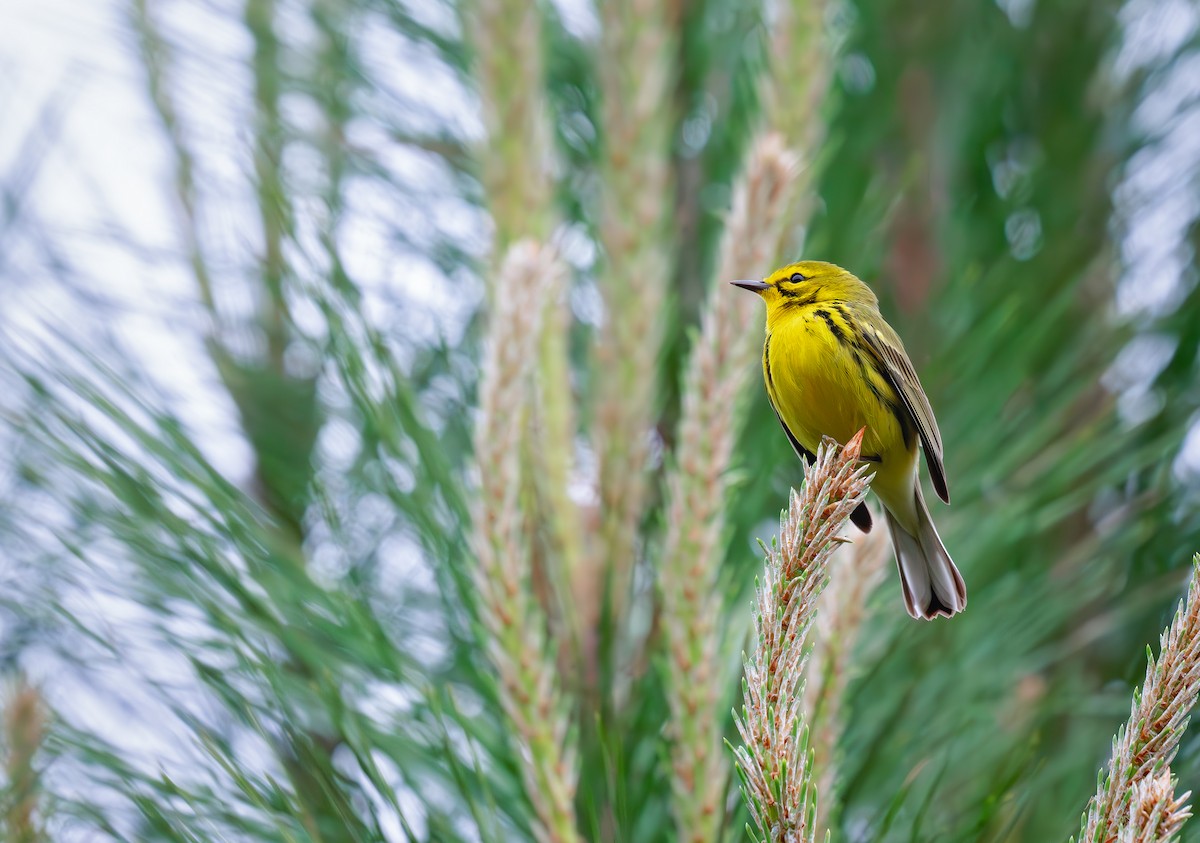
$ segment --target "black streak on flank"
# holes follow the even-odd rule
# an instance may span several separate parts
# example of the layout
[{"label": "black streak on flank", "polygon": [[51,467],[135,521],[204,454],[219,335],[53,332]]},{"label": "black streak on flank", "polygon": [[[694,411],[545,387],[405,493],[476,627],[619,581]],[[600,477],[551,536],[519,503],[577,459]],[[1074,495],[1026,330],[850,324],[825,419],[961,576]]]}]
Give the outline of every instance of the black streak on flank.
[{"label": "black streak on flank", "polygon": [[845,334],[829,312],[823,309],[817,309],[814,314],[824,320],[830,331],[838,342],[843,345],[847,345],[847,339]]},{"label": "black streak on flank", "polygon": [[857,344],[851,347],[852,354],[860,372],[863,380],[873,395],[880,404],[885,404],[887,403],[882,391],[870,375],[867,362],[861,349]]},{"label": "black streak on flank", "polygon": [[840,317],[843,324],[847,326],[852,326],[856,323],[850,316],[846,308],[841,301],[832,303],[831,309]]},{"label": "black streak on flank", "polygon": [[774,390],[773,378],[771,370],[769,352],[770,348],[771,336],[768,332],[764,345],[763,354],[763,362],[769,389],[769,395],[774,395]]}]

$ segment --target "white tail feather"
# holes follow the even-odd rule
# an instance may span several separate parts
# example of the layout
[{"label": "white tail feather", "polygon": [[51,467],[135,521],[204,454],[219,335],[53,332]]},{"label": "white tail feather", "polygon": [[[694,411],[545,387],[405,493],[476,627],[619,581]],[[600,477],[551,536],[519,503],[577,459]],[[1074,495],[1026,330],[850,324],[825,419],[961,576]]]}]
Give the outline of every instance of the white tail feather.
[{"label": "white tail feather", "polygon": [[928,511],[919,486],[915,490],[915,509],[917,517],[918,535],[912,535],[899,524],[889,511],[885,514],[897,560],[906,610],[914,618],[932,619],[939,616],[951,617],[966,607],[966,588],[962,577],[942,543]]}]

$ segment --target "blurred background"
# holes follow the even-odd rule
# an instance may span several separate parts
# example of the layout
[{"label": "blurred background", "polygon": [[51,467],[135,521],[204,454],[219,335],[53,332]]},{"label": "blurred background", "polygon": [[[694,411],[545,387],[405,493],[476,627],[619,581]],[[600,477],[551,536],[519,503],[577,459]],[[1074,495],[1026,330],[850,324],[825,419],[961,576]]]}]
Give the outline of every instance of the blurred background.
[{"label": "blurred background", "polygon": [[[682,840],[679,785],[667,755],[674,707],[657,580],[689,357],[705,310],[726,307],[717,247],[754,137],[771,127],[798,153],[802,172],[777,254],[737,273],[760,278],[783,256],[834,260],[871,283],[916,364],[942,427],[953,506],[933,514],[970,587],[970,610],[952,622],[916,624],[903,615],[891,567],[868,601],[840,714],[834,840],[1065,840],[1074,832],[1154,640],[1169,620],[1200,544],[1200,276],[1200,6],[1190,0],[840,0],[808,6],[720,0],[455,4],[433,0],[50,0],[4,4],[0,40],[0,673],[3,677],[4,827],[8,840],[534,840],[540,808],[525,788],[479,614],[470,516],[477,510],[476,394],[500,256],[517,237],[551,239],[568,267],[556,341],[537,348],[544,385],[567,411],[542,472],[562,482],[548,509],[597,514],[613,560],[628,560],[631,607],[566,608],[595,621],[597,659],[563,690],[578,829],[589,840]],[[726,500],[712,582],[721,734],[729,739],[761,550],[802,471],[772,416],[753,357],[740,370],[736,447],[719,473]],[[602,431],[624,425],[643,487],[614,522]],[[530,531],[538,564],[554,568],[572,530],[551,519]],[[722,786],[716,839],[742,839],[745,810]],[[1200,788],[1200,744],[1190,734],[1174,766],[1183,790]],[[613,320],[623,309],[648,312],[646,325]]]}]

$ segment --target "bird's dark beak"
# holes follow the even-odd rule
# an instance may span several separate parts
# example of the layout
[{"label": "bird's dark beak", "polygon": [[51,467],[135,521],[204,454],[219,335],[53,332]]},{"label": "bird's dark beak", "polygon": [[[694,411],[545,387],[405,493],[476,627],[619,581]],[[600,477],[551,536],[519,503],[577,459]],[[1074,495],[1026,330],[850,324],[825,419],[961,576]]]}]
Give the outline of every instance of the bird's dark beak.
[{"label": "bird's dark beak", "polygon": [[730,282],[732,285],[760,294],[771,285],[761,281],[745,280],[736,280]]}]

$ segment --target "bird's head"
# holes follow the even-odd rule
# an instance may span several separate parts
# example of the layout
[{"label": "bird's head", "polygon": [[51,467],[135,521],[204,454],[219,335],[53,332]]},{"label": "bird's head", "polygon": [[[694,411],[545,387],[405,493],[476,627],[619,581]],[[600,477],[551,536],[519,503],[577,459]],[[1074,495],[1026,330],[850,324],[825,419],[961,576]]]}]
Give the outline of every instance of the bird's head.
[{"label": "bird's head", "polygon": [[776,270],[761,281],[732,281],[734,285],[758,293],[766,302],[768,314],[825,302],[840,301],[878,306],[877,298],[867,285],[851,273],[835,264],[819,261],[802,261],[786,265]]}]

